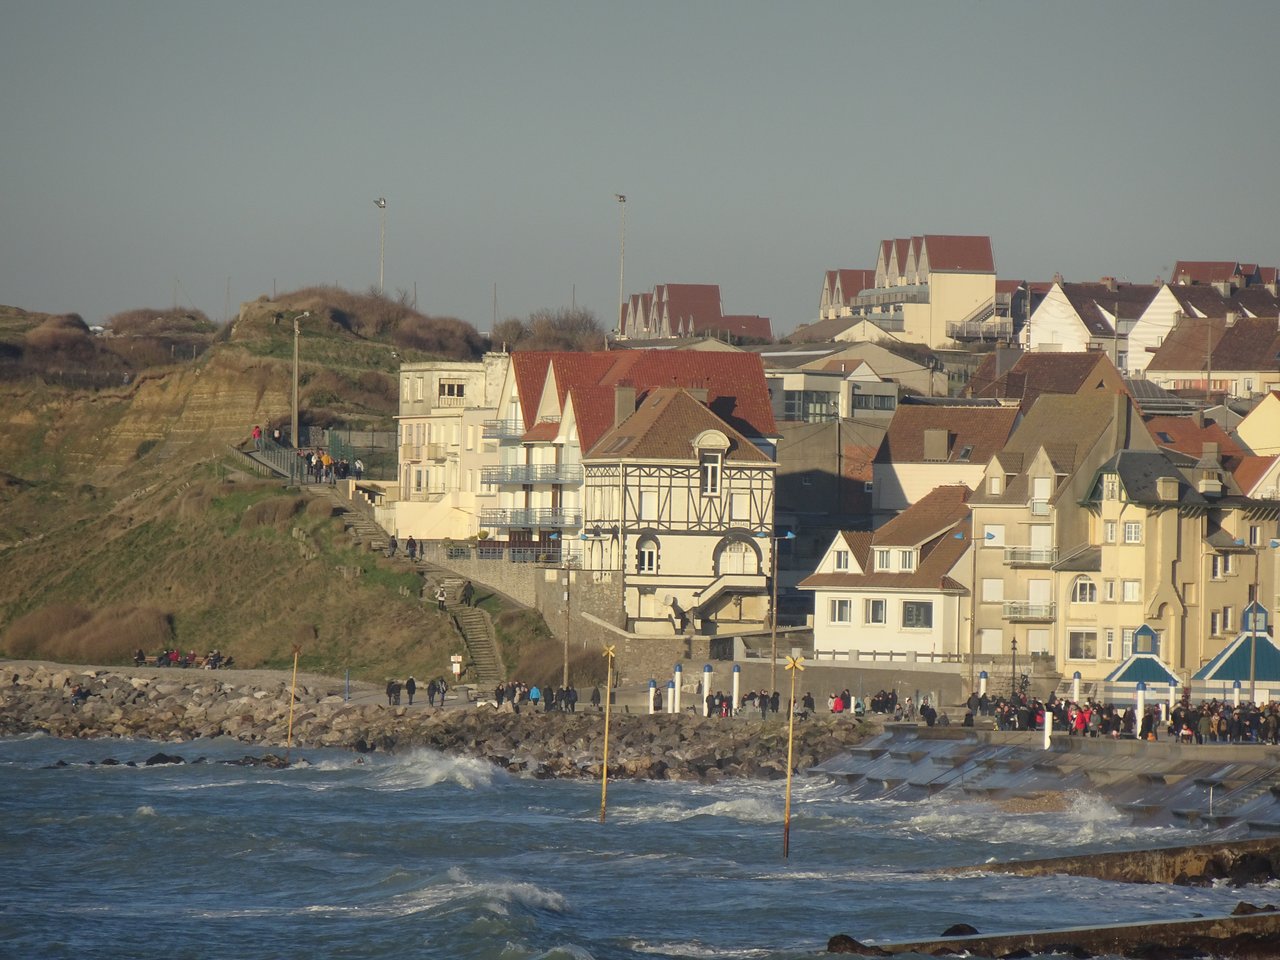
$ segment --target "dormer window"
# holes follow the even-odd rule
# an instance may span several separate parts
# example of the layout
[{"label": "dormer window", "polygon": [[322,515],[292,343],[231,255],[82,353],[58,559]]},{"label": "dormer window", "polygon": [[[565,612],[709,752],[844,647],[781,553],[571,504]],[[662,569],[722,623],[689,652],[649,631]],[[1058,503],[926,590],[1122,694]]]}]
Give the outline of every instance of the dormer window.
[{"label": "dormer window", "polygon": [[701,453],[699,463],[700,491],[705,496],[720,496],[721,478],[722,456],[718,453]]},{"label": "dormer window", "polygon": [[988,480],[988,493],[991,495],[1000,495],[1003,491],[1004,483],[1002,475],[993,475]]},{"label": "dormer window", "polygon": [[877,571],[889,571],[892,569],[891,562],[892,551],[888,549],[876,549],[875,554],[875,567]]},{"label": "dormer window", "polygon": [[1103,499],[1113,501],[1119,499],[1119,489],[1118,476],[1114,474],[1106,474],[1103,479]]},{"label": "dormer window", "polygon": [[836,550],[834,556],[834,569],[839,572],[844,572],[850,570],[850,551],[846,550]]},{"label": "dormer window", "polygon": [[915,553],[915,549],[905,549],[900,551],[900,570],[907,572],[914,571],[916,566]]}]

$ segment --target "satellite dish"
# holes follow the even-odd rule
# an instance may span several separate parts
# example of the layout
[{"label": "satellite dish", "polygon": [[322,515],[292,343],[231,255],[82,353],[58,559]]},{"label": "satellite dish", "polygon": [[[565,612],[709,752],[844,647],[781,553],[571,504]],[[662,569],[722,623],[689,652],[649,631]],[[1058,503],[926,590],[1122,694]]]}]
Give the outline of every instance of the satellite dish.
[{"label": "satellite dish", "polygon": [[670,607],[674,607],[675,603],[675,599],[673,595],[664,595],[663,600],[663,604]]}]

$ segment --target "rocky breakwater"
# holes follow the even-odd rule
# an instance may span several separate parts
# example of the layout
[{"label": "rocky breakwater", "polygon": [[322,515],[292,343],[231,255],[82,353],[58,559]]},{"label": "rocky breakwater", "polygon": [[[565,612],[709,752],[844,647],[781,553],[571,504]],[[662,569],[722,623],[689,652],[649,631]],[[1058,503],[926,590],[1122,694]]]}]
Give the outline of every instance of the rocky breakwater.
[{"label": "rocky breakwater", "polygon": [[[289,684],[282,682],[253,683],[232,672],[177,672],[155,676],[136,676],[121,672],[13,664],[4,666],[4,683],[0,690],[0,737],[40,732],[68,738],[135,738],[173,742],[224,736],[254,745],[281,746],[289,735]],[[519,714],[486,706],[447,709],[347,703],[335,690],[337,684],[299,684],[293,710],[292,743],[299,747],[344,747],[363,752],[427,748],[485,759],[508,770],[534,777],[598,777],[603,749],[603,714],[592,711],[570,714],[525,709]],[[610,733],[610,776],[712,782],[733,777],[776,779],[786,775],[787,727],[784,717],[701,718],[692,714],[648,716],[614,712]],[[850,717],[817,716],[795,722],[795,769],[804,770],[854,746],[872,734],[869,726]],[[78,684],[83,695],[72,696]]]}]

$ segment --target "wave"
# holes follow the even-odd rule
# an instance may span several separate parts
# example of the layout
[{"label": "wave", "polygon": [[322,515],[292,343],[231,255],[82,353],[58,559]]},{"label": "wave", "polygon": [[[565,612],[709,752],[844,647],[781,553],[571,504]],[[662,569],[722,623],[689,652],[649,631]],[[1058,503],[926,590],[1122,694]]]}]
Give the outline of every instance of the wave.
[{"label": "wave", "polygon": [[389,760],[374,765],[368,786],[374,789],[394,792],[427,788],[443,783],[451,783],[469,790],[490,789],[507,778],[506,774],[486,761],[472,758],[450,756],[430,749],[421,748],[393,757]]}]

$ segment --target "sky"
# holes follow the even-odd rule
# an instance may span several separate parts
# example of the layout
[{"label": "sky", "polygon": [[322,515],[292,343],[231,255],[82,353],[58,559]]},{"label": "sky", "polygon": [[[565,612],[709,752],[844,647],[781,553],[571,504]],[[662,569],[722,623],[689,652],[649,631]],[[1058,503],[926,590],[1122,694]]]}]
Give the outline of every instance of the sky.
[{"label": "sky", "polygon": [[485,332],[498,319],[574,305],[590,309],[610,328],[617,315],[620,264],[628,295],[665,283],[719,283],[725,313],[768,315],[779,333],[816,318],[824,270],[873,267],[880,240],[928,233],[990,235],[1001,279],[1165,279],[1178,258],[1280,263],[1280,128],[1275,117],[1280,2],[1250,2],[858,2],[465,2],[0,0],[0,303],[43,312],[77,312],[93,324],[125,309],[191,307],[221,321],[246,300],[324,282],[359,291],[377,287],[385,196],[384,290],[414,296],[424,313],[460,317]]}]

